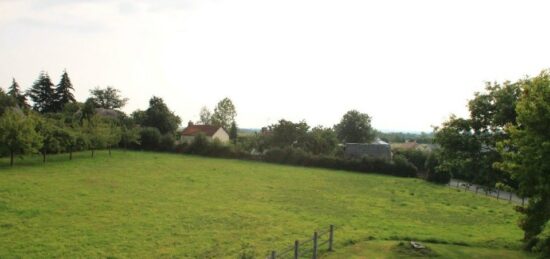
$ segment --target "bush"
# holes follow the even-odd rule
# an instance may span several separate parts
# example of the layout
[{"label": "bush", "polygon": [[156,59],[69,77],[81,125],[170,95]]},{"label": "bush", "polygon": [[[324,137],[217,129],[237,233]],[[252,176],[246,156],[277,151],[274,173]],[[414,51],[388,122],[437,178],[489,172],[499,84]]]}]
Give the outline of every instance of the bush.
[{"label": "bush", "polygon": [[393,169],[394,175],[398,176],[411,177],[415,177],[417,174],[418,170],[416,166],[407,160],[407,158],[403,156],[399,155],[395,155],[393,159],[394,168]]},{"label": "bush", "polygon": [[439,161],[437,157],[437,154],[433,153],[431,154],[430,154],[426,160],[425,164],[426,172],[426,180],[432,182],[442,184],[448,184],[451,179],[451,173],[443,168],[439,167]]},{"label": "bush", "polygon": [[364,158],[360,160],[356,159],[347,159],[339,157],[318,155],[314,155],[306,152],[298,148],[284,147],[286,148],[273,148],[267,151],[263,157],[263,160],[267,162],[274,163],[324,168],[372,173],[378,173],[406,177],[412,177],[416,176],[417,171],[416,167],[405,158],[401,156],[397,156],[395,160],[392,162],[376,159]]},{"label": "bush", "polygon": [[542,253],[541,254],[542,258],[550,258],[550,221],[547,221],[545,225],[544,226],[543,231],[537,236],[536,240],[537,240],[536,244],[533,249],[533,251]]},{"label": "bush", "polygon": [[149,150],[157,150],[160,146],[161,133],[160,132],[157,128],[151,127],[145,127],[141,129],[140,134],[141,144],[141,148]]},{"label": "bush", "polygon": [[407,149],[405,150],[397,150],[396,153],[397,155],[401,155],[404,157],[417,168],[418,171],[422,173],[426,173],[426,162],[430,154],[428,152],[419,150],[411,149]]},{"label": "bush", "polygon": [[170,135],[169,133],[164,135],[160,138],[159,145],[160,149],[166,151],[174,151],[175,145],[175,138],[171,133]]}]

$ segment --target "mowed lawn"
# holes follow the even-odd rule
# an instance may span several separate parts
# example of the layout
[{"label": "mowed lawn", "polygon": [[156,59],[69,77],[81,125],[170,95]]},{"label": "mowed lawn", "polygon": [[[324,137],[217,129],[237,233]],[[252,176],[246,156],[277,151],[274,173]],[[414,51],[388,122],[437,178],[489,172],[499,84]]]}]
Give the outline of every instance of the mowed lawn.
[{"label": "mowed lawn", "polygon": [[204,258],[237,257],[243,249],[256,250],[258,257],[264,257],[269,250],[286,247],[296,239],[305,239],[316,229],[336,225],[335,237],[337,250],[342,250],[354,243],[366,240],[393,240],[412,239],[474,247],[502,249],[518,249],[522,233],[516,225],[518,216],[509,203],[428,183],[419,179],[390,177],[381,175],[285,166],[254,162],[206,158],[173,154],[115,151],[110,158],[105,151],[99,151],[92,160],[89,152],[77,153],[72,161],[68,161],[68,155],[51,156],[46,164],[42,164],[38,156],[17,161],[13,168],[9,168],[7,159],[0,159],[0,258],[23,257],[108,257],[112,258],[141,257],[200,257]]}]

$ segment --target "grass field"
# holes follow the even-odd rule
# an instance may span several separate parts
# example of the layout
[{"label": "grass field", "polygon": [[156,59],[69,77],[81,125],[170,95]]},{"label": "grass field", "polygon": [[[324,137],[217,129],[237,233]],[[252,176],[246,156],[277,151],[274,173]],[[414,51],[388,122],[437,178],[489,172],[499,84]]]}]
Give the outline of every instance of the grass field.
[{"label": "grass field", "polygon": [[172,154],[114,151],[112,158],[101,150],[92,160],[89,153],[77,153],[72,161],[68,161],[66,155],[52,156],[44,166],[38,157],[18,160],[15,167],[9,168],[7,159],[0,159],[0,258],[23,257],[107,257],[114,258],[137,257],[193,257],[205,258],[236,257],[244,250],[254,250],[259,258],[265,256],[269,250],[286,247],[296,239],[306,238],[316,229],[335,223],[336,253],[325,255],[330,258],[345,258],[373,252],[391,257],[395,254],[387,248],[407,238],[428,242],[440,250],[459,255],[463,252],[503,258],[525,255],[508,249],[518,249],[522,233],[516,225],[518,217],[510,204],[413,179],[389,177],[380,175],[284,166],[254,162],[205,158]]}]

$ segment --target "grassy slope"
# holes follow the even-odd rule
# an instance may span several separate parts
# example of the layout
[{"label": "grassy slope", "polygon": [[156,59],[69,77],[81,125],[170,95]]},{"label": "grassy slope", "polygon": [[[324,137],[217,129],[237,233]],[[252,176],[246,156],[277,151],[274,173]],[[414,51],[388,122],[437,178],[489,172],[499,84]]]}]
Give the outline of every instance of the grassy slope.
[{"label": "grassy slope", "polygon": [[378,240],[409,238],[496,248],[517,248],[522,234],[516,226],[517,216],[510,204],[430,184],[419,180],[325,170],[274,165],[261,163],[167,154],[116,151],[111,158],[101,151],[95,159],[89,158],[89,153],[77,153],[74,161],[66,161],[66,156],[53,156],[45,166],[41,164],[38,157],[21,162],[13,168],[8,168],[6,159],[0,161],[0,258],[14,256],[96,257],[101,256],[132,257],[142,256],[213,257],[233,256],[239,253],[243,244],[250,244],[263,256],[268,250],[288,246],[293,240],[308,237],[314,229],[335,223],[337,247],[372,237]]}]

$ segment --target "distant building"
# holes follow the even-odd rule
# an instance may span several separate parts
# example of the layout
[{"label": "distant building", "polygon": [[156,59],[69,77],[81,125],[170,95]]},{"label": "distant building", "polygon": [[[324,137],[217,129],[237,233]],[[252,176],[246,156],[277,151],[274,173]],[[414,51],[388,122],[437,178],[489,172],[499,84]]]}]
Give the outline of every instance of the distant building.
[{"label": "distant building", "polygon": [[391,148],[389,144],[379,139],[377,139],[370,143],[346,143],[344,149],[344,155],[348,158],[358,158],[356,159],[364,158],[379,159],[388,161],[392,159]]},{"label": "distant building", "polygon": [[185,143],[183,142],[189,143],[193,141],[197,135],[203,134],[208,140],[218,139],[220,142],[225,143],[229,142],[229,135],[222,127],[210,125],[195,125],[190,121],[187,128],[184,129],[180,134],[180,138],[179,143]]}]

